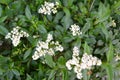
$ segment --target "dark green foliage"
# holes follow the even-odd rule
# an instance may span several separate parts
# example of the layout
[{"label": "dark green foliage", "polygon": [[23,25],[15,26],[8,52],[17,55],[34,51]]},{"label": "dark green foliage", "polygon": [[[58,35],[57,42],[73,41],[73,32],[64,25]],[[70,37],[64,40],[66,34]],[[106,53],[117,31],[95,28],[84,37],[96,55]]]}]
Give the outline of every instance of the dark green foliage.
[{"label": "dark green foliage", "polygon": [[[101,80],[107,76],[107,80],[120,80],[120,61],[115,61],[116,57],[116,55],[120,56],[120,1],[118,0],[46,0],[47,1],[54,2],[56,1],[60,3],[60,5],[56,14],[47,15],[41,14],[38,13],[38,10],[45,1],[45,0],[0,0],[0,80],[77,80],[75,75],[77,75],[72,71],[68,71],[65,65],[66,61],[71,58],[72,54],[72,50],[74,46],[78,46],[80,50],[80,56],[82,56],[82,54],[86,52],[95,56],[102,60],[102,66],[98,67],[94,67],[91,74],[86,74],[90,71],[85,70],[84,72],[83,70],[83,79],[81,80]],[[48,33],[54,34],[53,35],[55,41],[59,41],[64,48],[64,52],[58,52],[53,56],[47,55],[43,58],[33,61],[32,56],[34,53],[36,45],[39,39],[40,40],[45,40]],[[5,35],[12,30],[12,28],[18,26],[20,26],[22,29],[29,33],[30,36],[27,38],[21,38],[21,43],[16,47],[13,46],[10,39],[5,40]],[[72,34],[69,29],[72,24],[76,24],[79,25],[82,32],[82,36],[72,36]],[[115,20],[116,26],[112,21]]]}]

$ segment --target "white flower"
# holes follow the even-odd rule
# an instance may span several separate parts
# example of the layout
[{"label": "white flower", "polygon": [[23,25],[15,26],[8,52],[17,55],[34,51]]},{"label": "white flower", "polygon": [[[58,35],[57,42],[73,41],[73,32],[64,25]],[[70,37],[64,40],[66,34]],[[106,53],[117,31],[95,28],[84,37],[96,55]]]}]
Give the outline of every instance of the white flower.
[{"label": "white flower", "polygon": [[55,50],[58,51],[62,52],[64,48],[60,45],[59,45],[55,47]]},{"label": "white flower", "polygon": [[116,25],[115,20],[112,20],[112,26],[115,27],[116,27]]},{"label": "white flower", "polygon": [[97,59],[98,61],[97,57],[93,57],[92,60],[92,64],[95,65],[96,65]]},{"label": "white flower", "polygon": [[90,57],[86,54],[88,53],[83,54],[83,57],[81,59],[82,63],[87,63]]},{"label": "white flower", "polygon": [[[13,40],[12,41],[13,46],[15,46],[15,47],[20,43],[20,39],[15,36]],[[15,39],[15,37],[16,37],[16,38]]]},{"label": "white flower", "polygon": [[[61,46],[57,40],[57,44],[56,46],[54,41],[52,41],[53,39],[52,35],[50,34],[49,33],[45,42],[43,41],[39,41],[37,45],[33,56],[32,55],[33,60],[36,60],[41,57],[46,55],[47,54],[53,56],[55,53],[55,51],[61,51],[59,52],[63,51],[63,49],[62,44]],[[52,46],[52,47],[51,48],[51,46]]]},{"label": "white flower", "polygon": [[57,41],[53,44],[58,45],[59,45],[59,42]]},{"label": "white flower", "polygon": [[78,65],[79,63],[79,59],[76,57],[72,56],[72,59],[71,64],[74,65]]},{"label": "white flower", "polygon": [[38,53],[35,54],[32,56],[33,60],[37,60],[39,57],[40,56],[36,54]]},{"label": "white flower", "polygon": [[82,69],[86,69],[87,68],[87,64],[81,63],[81,67]]},{"label": "white flower", "polygon": [[53,45],[56,43],[53,41],[51,41],[50,44]]},{"label": "white flower", "polygon": [[22,38],[23,37],[28,37],[30,35],[24,31],[22,31],[20,33]]},{"label": "white flower", "polygon": [[82,69],[80,65],[78,65],[74,67],[74,72],[77,73],[81,73]]},{"label": "white flower", "polygon": [[59,6],[59,4],[60,3],[56,2],[56,6]]},{"label": "white flower", "polygon": [[71,25],[70,29],[72,33],[73,36],[76,36],[82,34],[81,30],[80,32],[80,27],[78,25],[74,24],[72,25]]},{"label": "white flower", "polygon": [[57,9],[55,8],[52,9],[53,14],[57,13]]},{"label": "white flower", "polygon": [[99,67],[102,63],[101,60],[97,60],[97,64]]},{"label": "white flower", "polygon": [[48,51],[49,56],[50,55],[54,55],[54,51],[51,47]]},{"label": "white flower", "polygon": [[39,57],[45,56],[45,55],[47,52],[47,50],[40,50],[39,53]]},{"label": "white flower", "polygon": [[49,47],[48,46],[49,44],[47,42],[39,41],[39,44],[41,48],[48,49]]},{"label": "white flower", "polygon": [[61,46],[57,40],[54,44],[55,44],[55,50],[58,51],[62,52],[64,49],[62,46],[62,44]]},{"label": "white flower", "polygon": [[118,56],[118,53],[115,58],[115,61],[119,61],[120,60],[120,56]]},{"label": "white flower", "polygon": [[89,55],[86,53],[84,54],[83,55],[83,56],[81,60],[82,61],[81,66],[83,69],[91,69],[91,67],[96,65],[100,66],[102,64],[101,60],[100,60],[96,57],[91,56],[93,55]]},{"label": "white flower", "polygon": [[50,34],[48,34],[46,42],[51,42],[49,41],[53,40],[53,36]]},{"label": "white flower", "polygon": [[38,51],[38,52],[42,49],[41,46],[37,46],[39,47],[36,47],[36,51]]},{"label": "white flower", "polygon": [[40,49],[42,48],[37,48],[36,52],[35,50],[33,57],[32,55],[33,60],[37,60],[39,58],[43,56],[46,56],[44,55],[48,52],[45,50]]},{"label": "white flower", "polygon": [[[47,52],[48,47],[49,49],[48,45],[49,44],[42,41],[39,41],[37,45],[36,49],[32,58],[34,59],[32,60],[37,60],[38,58],[44,56]],[[36,57],[36,55],[37,55],[37,56]]]},{"label": "white flower", "polygon": [[11,33],[8,33],[5,37],[5,39],[11,38]]},{"label": "white flower", "polygon": [[86,69],[90,70],[92,67],[93,66],[98,65],[99,67],[102,63],[101,60],[100,60],[96,57],[91,56],[93,55],[89,55],[86,53],[84,53],[81,59],[81,62],[79,56],[79,51],[78,47],[74,46],[73,51],[72,59],[68,60],[66,63],[66,68],[67,66],[68,70],[71,70],[73,67],[75,74],[76,72],[76,75],[78,79],[82,79],[83,75],[82,77],[82,70]]},{"label": "white flower", "polygon": [[78,47],[75,46],[73,49],[73,56],[79,56],[79,51]]},{"label": "white flower", "polygon": [[53,14],[57,13],[57,9],[59,4],[58,2],[54,3],[48,2],[45,1],[44,5],[42,5],[42,6],[38,11],[38,13],[41,13],[46,15],[46,14],[50,15],[51,13],[55,13]]},{"label": "white flower", "polygon": [[71,64],[71,60],[69,60],[66,62],[66,66],[68,70],[71,70],[72,68]]},{"label": "white flower", "polygon": [[77,77],[78,79],[82,79],[83,75],[82,77],[82,73],[77,73]]},{"label": "white flower", "polygon": [[87,63],[88,68],[90,69],[93,65],[92,60],[89,60]]},{"label": "white flower", "polygon": [[82,78],[82,73],[81,72],[82,68],[81,68],[79,60],[81,59],[77,56],[79,56],[79,52],[78,47],[75,46],[73,49],[73,52],[72,59],[71,59],[66,62],[66,66],[68,69],[69,70],[73,69],[72,68],[73,65],[74,67],[74,72],[77,73],[77,78],[80,79]]},{"label": "white flower", "polygon": [[28,37],[30,35],[24,31],[22,31],[20,27],[16,26],[18,27],[13,28],[13,30],[5,36],[5,39],[9,39],[9,37],[12,41],[13,46],[17,47],[16,46],[20,43],[20,38],[23,37]]}]

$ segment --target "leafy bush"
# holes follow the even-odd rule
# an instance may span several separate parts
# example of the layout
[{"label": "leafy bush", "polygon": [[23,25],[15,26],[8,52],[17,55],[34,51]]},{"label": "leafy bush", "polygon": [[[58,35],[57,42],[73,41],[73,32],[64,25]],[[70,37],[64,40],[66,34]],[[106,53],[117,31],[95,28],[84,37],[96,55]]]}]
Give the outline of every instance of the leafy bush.
[{"label": "leafy bush", "polygon": [[120,80],[120,66],[119,62],[120,58],[120,33],[119,35],[120,29],[120,0],[45,0],[0,0],[0,80],[75,80],[79,79],[84,80]]}]

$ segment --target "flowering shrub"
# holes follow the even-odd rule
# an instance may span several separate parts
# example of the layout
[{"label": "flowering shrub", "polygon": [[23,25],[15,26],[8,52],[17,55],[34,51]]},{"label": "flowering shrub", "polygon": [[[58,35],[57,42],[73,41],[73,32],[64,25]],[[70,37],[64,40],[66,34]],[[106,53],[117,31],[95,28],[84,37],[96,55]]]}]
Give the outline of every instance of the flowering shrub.
[{"label": "flowering shrub", "polygon": [[119,35],[120,29],[120,0],[0,0],[0,80],[119,80],[120,78],[120,33]]}]

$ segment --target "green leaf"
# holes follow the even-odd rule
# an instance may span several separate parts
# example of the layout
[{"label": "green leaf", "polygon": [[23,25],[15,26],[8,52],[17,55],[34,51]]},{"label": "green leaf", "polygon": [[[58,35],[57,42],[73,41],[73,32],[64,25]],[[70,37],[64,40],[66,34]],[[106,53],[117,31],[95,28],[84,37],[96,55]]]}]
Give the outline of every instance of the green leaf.
[{"label": "green leaf", "polygon": [[5,56],[0,55],[0,66],[1,66],[9,61],[9,58],[7,57],[3,57]]},{"label": "green leaf", "polygon": [[65,60],[63,56],[61,56],[58,58],[58,62],[61,64],[65,64]]},{"label": "green leaf", "polygon": [[116,2],[112,7],[112,11],[113,11],[119,15],[120,15],[120,1]]},{"label": "green leaf", "polygon": [[58,59],[57,64],[59,67],[60,68],[65,68],[65,64],[66,62],[64,57],[62,56],[61,55]]},{"label": "green leaf", "polygon": [[55,31],[54,33],[55,37],[59,38],[57,39],[62,39],[62,35],[61,35],[60,31]]},{"label": "green leaf", "polygon": [[98,46],[102,46],[104,43],[102,40],[98,40],[97,43]]},{"label": "green leaf", "polygon": [[55,29],[63,34],[65,33],[63,32],[65,32],[63,27],[59,25],[57,25],[56,24]]},{"label": "green leaf", "polygon": [[68,10],[65,6],[63,9],[64,13],[65,11],[65,15],[62,19],[61,22],[63,26],[67,29],[68,29],[73,22],[71,18],[71,15],[69,9]]},{"label": "green leaf", "polygon": [[71,42],[74,38],[70,36],[67,36],[63,38],[63,40],[66,44],[67,43]]},{"label": "green leaf", "polygon": [[[117,69],[113,69],[114,71],[114,78],[117,80],[119,80],[120,78],[120,69],[119,68]],[[119,63],[118,62],[118,64],[119,64]]]},{"label": "green leaf", "polygon": [[111,12],[109,8],[110,7],[105,7],[105,5],[101,3],[100,3],[99,7],[98,18],[96,22],[94,23],[96,24],[102,22],[106,20],[110,17],[110,12]]},{"label": "green leaf", "polygon": [[88,78],[87,71],[88,70],[83,70],[83,79],[86,80],[90,80]]},{"label": "green leaf", "polygon": [[113,6],[113,10],[120,8],[120,1],[116,2]]},{"label": "green leaf", "polygon": [[29,6],[26,6],[25,10],[25,14],[28,19],[30,20],[32,18],[32,14],[31,14]]},{"label": "green leaf", "polygon": [[33,45],[31,46],[36,46],[37,40],[30,36],[28,38],[27,36],[27,40]]},{"label": "green leaf", "polygon": [[62,80],[69,80],[69,78],[68,71],[66,70],[62,70]]},{"label": "green leaf", "polygon": [[25,53],[23,59],[25,60],[30,54],[32,50],[30,47]]},{"label": "green leaf", "polygon": [[3,4],[7,5],[14,0],[0,0],[0,3]]},{"label": "green leaf", "polygon": [[62,3],[63,1],[64,6],[68,6],[68,0],[62,0]]},{"label": "green leaf", "polygon": [[80,47],[81,45],[81,38],[78,37],[77,40],[72,44],[75,46]]},{"label": "green leaf", "polygon": [[7,71],[5,75],[6,75],[6,79],[9,80],[13,80],[13,78],[14,76],[12,71],[10,70],[8,71]]},{"label": "green leaf", "polygon": [[8,32],[8,31],[4,26],[0,25],[0,35],[1,33],[4,37]]},{"label": "green leaf", "polygon": [[70,13],[69,8],[68,10],[65,6],[63,9],[64,13],[65,11],[66,16],[70,16]]},{"label": "green leaf", "polygon": [[85,24],[81,31],[82,33],[83,34],[84,34],[90,29],[91,25],[91,19],[87,19],[87,23],[85,23]]},{"label": "green leaf", "polygon": [[12,71],[16,76],[20,76],[20,72],[19,74],[18,70],[14,69]]},{"label": "green leaf", "polygon": [[70,17],[64,16],[61,21],[62,24],[66,29],[69,28],[70,24],[69,23]]},{"label": "green leaf", "polygon": [[79,7],[81,11],[83,14],[87,14],[88,13],[87,9],[83,3],[79,3]]},{"label": "green leaf", "polygon": [[51,80],[55,75],[56,71],[55,70],[51,70],[50,74],[48,78],[48,80]]},{"label": "green leaf", "polygon": [[66,31],[70,26],[71,24],[72,26],[73,22],[71,18],[71,17],[66,15],[66,16],[63,17],[61,21],[62,25],[65,27]]},{"label": "green leaf", "polygon": [[64,13],[62,12],[58,12],[55,17],[53,21],[54,22],[58,23],[61,18],[63,17]]},{"label": "green leaf", "polygon": [[90,54],[90,48],[87,43],[88,42],[85,42],[84,47],[84,53]]},{"label": "green leaf", "polygon": [[33,80],[31,76],[28,74],[27,73],[27,77],[26,80]]},{"label": "green leaf", "polygon": [[113,60],[113,56],[114,52],[113,50],[114,50],[112,43],[109,44],[109,49],[106,55],[107,55],[107,61],[110,62]]},{"label": "green leaf", "polygon": [[72,6],[74,1],[75,0],[68,0],[68,6]]},{"label": "green leaf", "polygon": [[108,80],[113,80],[113,68],[111,64],[106,63],[104,66],[106,70],[108,78]]},{"label": "green leaf", "polygon": [[0,75],[3,75],[4,71],[4,70],[0,68]]},{"label": "green leaf", "polygon": [[2,10],[2,6],[0,4],[0,18],[1,16],[3,11]]},{"label": "green leaf", "polygon": [[47,19],[50,21],[52,21],[53,17],[52,15],[47,15]]},{"label": "green leaf", "polygon": [[55,62],[53,60],[51,55],[45,55],[45,61],[48,66],[52,68],[55,67]]},{"label": "green leaf", "polygon": [[106,26],[103,24],[98,25],[101,27],[103,33],[104,33],[106,40],[107,41],[109,37],[109,33]]},{"label": "green leaf", "polygon": [[0,23],[3,23],[7,18],[7,16],[2,17],[0,19]]},{"label": "green leaf", "polygon": [[113,72],[111,64],[110,66],[109,64],[107,68],[108,80],[113,80]]},{"label": "green leaf", "polygon": [[120,10],[116,10],[116,14],[120,15]]},{"label": "green leaf", "polygon": [[38,25],[38,29],[40,33],[45,34],[47,33],[47,31],[44,25]]}]

